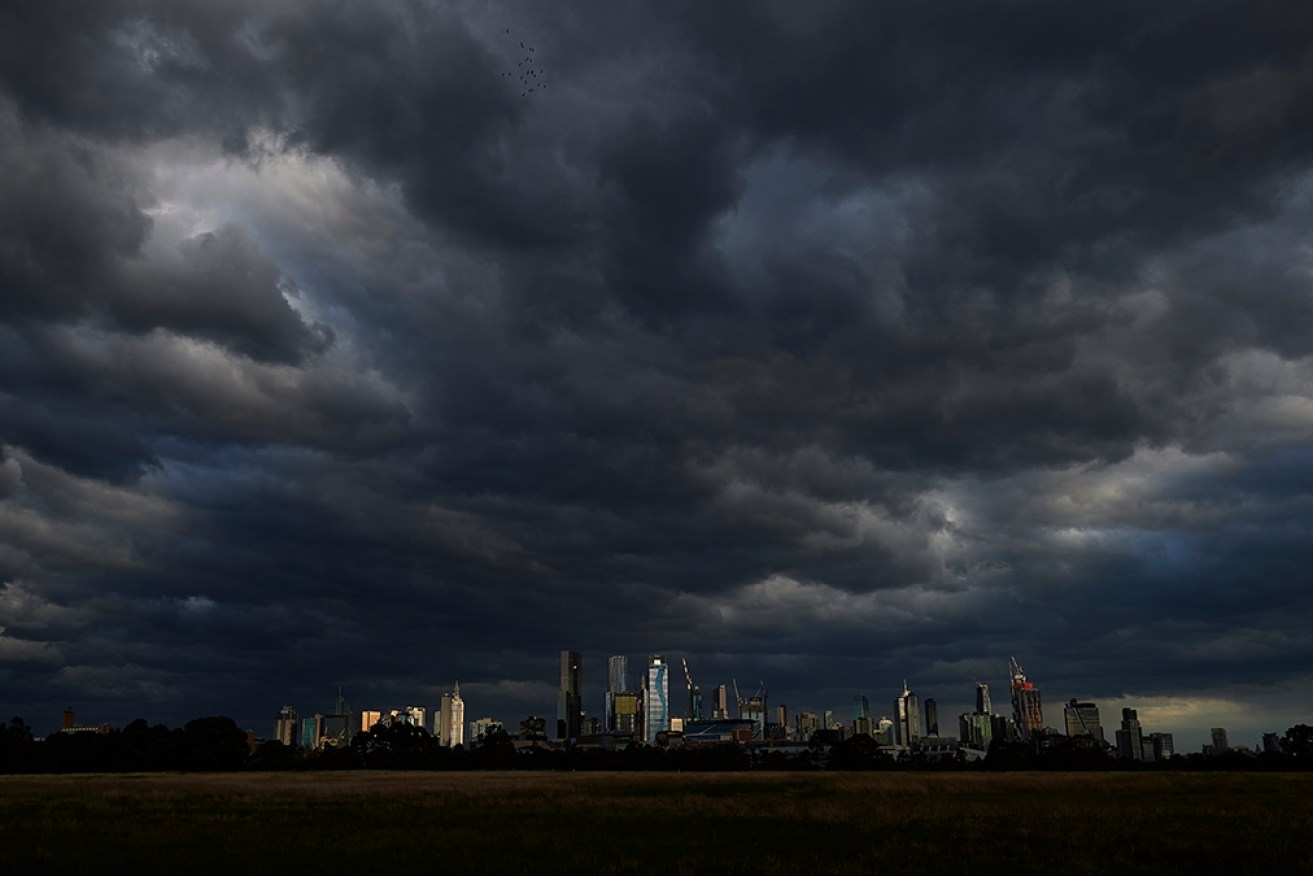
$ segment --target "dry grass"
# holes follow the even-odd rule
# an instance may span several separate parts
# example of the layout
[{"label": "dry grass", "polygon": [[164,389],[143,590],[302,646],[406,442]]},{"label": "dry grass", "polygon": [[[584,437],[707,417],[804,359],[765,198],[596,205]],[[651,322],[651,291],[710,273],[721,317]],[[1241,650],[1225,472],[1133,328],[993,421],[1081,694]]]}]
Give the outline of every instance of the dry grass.
[{"label": "dry grass", "polygon": [[379,868],[458,868],[461,873],[866,873],[893,867],[905,873],[937,873],[969,869],[1015,873],[1195,872],[1313,872],[1313,774],[1133,774],[779,774],[417,773],[356,772],[346,773],[0,777],[0,843],[7,873],[186,869],[188,873],[280,869],[379,872]]}]

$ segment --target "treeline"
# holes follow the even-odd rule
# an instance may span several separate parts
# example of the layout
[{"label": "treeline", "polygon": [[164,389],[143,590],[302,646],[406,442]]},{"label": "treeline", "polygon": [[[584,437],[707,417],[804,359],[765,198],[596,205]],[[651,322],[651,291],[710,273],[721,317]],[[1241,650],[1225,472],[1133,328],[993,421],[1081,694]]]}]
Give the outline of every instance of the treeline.
[{"label": "treeline", "polygon": [[1048,737],[1043,744],[996,742],[983,762],[968,763],[950,757],[932,761],[916,755],[894,759],[869,736],[860,735],[827,745],[816,740],[803,751],[788,752],[732,744],[661,748],[634,743],[620,750],[534,745],[519,747],[506,733],[496,732],[473,747],[445,748],[425,729],[408,725],[376,726],[372,731],[358,733],[349,745],[302,752],[273,740],[252,745],[247,735],[228,717],[205,717],[174,730],[139,719],[120,730],[53,734],[38,741],[20,717],[0,726],[0,773],[331,770],[377,769],[406,770],[711,771],[771,770],[792,771],[964,770],[977,771],[1047,770],[1056,771],[1148,770],[1313,770],[1313,727],[1298,725],[1285,733],[1282,752],[1257,754],[1235,751],[1214,755],[1185,755],[1150,764],[1117,760],[1078,738]]}]

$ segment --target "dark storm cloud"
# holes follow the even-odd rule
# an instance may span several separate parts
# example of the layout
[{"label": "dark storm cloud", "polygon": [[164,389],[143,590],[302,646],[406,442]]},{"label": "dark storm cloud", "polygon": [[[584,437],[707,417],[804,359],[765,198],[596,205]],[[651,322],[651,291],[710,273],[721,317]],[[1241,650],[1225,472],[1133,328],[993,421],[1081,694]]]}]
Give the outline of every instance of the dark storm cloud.
[{"label": "dark storm cloud", "polygon": [[[1246,677],[1306,687],[1306,587],[1309,458],[1309,179],[1312,21],[1300,6],[925,3],[905,8],[867,4],[600,4],[545,18],[537,9],[428,4],[195,3],[13,4],[0,14],[0,240],[0,510],[0,658],[16,703],[103,696],[106,712],[144,701],[178,719],[223,707],[255,722],[286,698],[315,709],[338,681],[371,698],[434,697],[449,676],[496,708],[529,711],[559,647],[584,648],[591,668],[603,652],[689,651],[704,689],[730,677],[770,677],[774,702],[821,709],[864,689],[881,702],[906,672],[946,706],[1013,653],[1067,695],[1236,702]],[[550,86],[521,98],[517,73],[524,41]]]}]

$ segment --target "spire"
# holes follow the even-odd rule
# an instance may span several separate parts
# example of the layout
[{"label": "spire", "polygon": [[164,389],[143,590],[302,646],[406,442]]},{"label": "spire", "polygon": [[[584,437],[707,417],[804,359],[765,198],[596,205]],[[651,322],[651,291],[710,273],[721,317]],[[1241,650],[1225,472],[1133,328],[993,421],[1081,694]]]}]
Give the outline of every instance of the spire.
[{"label": "spire", "polygon": [[453,698],[459,698],[460,694],[459,685],[459,681],[455,681],[454,687]]}]

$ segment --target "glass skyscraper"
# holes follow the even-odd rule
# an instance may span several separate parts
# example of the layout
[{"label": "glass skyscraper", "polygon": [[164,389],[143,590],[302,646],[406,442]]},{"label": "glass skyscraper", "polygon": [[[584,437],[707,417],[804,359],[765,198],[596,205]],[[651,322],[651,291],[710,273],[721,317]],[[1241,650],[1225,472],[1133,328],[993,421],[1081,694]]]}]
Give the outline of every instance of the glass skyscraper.
[{"label": "glass skyscraper", "polygon": [[650,744],[655,742],[658,733],[668,731],[670,724],[670,715],[668,695],[668,664],[662,655],[652,655],[649,660],[644,695],[644,739]]},{"label": "glass skyscraper", "polygon": [[613,732],[617,731],[616,722],[615,699],[616,694],[630,691],[628,680],[628,657],[623,655],[615,655],[608,658],[607,686],[604,705],[604,732]]},{"label": "glass skyscraper", "polygon": [[560,678],[560,688],[558,694],[557,719],[557,739],[571,739],[579,736],[582,714],[581,687],[581,655],[577,652],[564,649],[561,653]]}]

